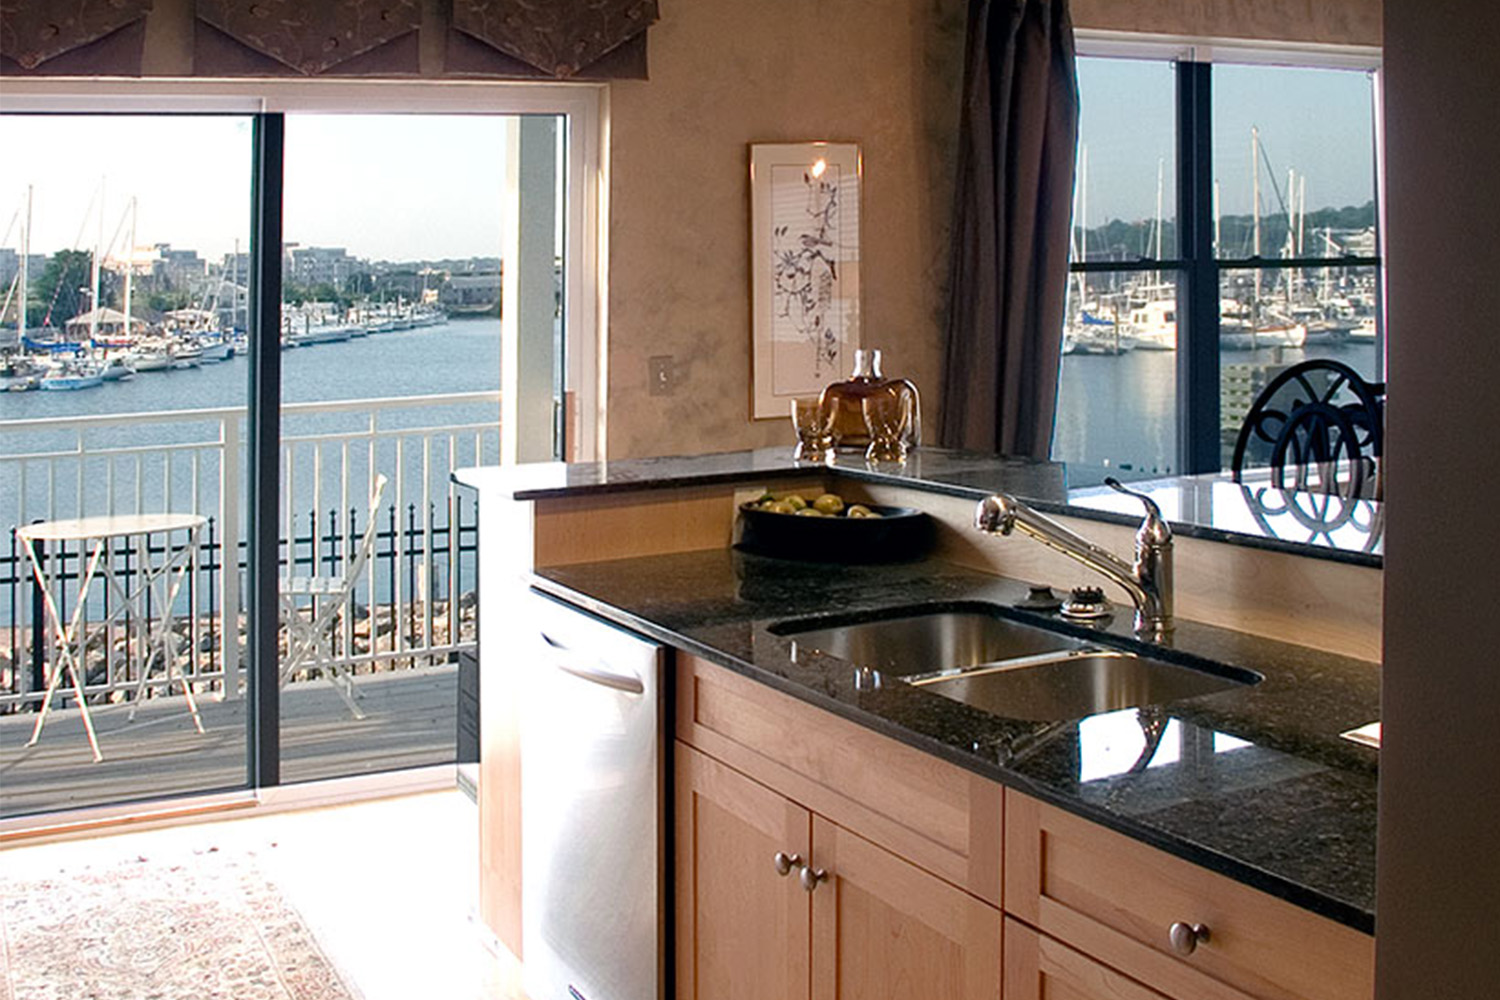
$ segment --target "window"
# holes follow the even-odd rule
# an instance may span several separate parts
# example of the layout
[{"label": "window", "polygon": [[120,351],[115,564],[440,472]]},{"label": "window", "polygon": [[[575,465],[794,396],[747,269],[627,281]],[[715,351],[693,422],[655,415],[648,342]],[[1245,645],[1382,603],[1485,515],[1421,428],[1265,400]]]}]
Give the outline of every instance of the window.
[{"label": "window", "polygon": [[1083,55],[1078,62],[1081,110],[1071,269],[1053,458],[1069,463],[1071,483],[1085,485],[1109,475],[1130,479],[1219,470],[1228,464],[1241,420],[1259,389],[1282,368],[1315,357],[1343,360],[1373,382],[1383,379],[1374,70],[1365,65],[1296,66],[1203,61],[1150,59],[1138,53]]}]

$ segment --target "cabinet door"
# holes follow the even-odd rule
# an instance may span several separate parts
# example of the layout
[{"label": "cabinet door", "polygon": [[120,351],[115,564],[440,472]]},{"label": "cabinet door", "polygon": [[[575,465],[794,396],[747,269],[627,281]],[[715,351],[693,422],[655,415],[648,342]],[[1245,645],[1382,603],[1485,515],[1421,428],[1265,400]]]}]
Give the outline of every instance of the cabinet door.
[{"label": "cabinet door", "polygon": [[676,743],[676,995],[679,1000],[801,1000],[808,998],[811,899],[799,882],[796,867],[783,877],[774,864],[778,851],[808,858],[811,845],[810,813],[776,793],[683,744]]},{"label": "cabinet door", "polygon": [[1006,918],[1004,931],[1005,983],[1005,1000],[1168,1000],[1163,996],[1011,918]]},{"label": "cabinet door", "polygon": [[812,867],[827,875],[813,890],[813,1000],[985,1000],[1000,1000],[1002,915],[999,910],[826,820],[814,816]]}]

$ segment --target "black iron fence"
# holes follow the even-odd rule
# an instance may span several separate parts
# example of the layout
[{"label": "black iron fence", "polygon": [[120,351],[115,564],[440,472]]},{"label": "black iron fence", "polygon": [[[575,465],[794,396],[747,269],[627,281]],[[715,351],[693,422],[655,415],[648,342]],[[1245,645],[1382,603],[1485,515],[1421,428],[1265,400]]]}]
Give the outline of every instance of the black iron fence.
[{"label": "black iron fence", "polygon": [[[475,643],[478,529],[476,500],[451,493],[442,504],[429,504],[425,515],[416,503],[382,506],[369,560],[350,590],[350,605],[331,640],[332,653],[350,665],[395,670],[452,659]],[[233,550],[239,571],[245,569],[246,543],[241,537],[225,540],[221,523],[209,517],[172,611],[180,640],[182,673],[207,689],[236,695],[243,663],[240,654],[243,607],[226,614],[221,595],[225,552]],[[56,641],[47,617],[43,592],[13,524],[0,563],[0,714],[33,709],[40,703]],[[117,699],[134,690],[149,661],[131,652],[161,610],[151,589],[143,591],[140,617],[117,613],[118,596],[108,587],[90,587],[82,621],[99,625],[88,631],[85,688],[91,701]],[[289,535],[281,538],[279,572],[284,576],[342,576],[366,529],[362,510],[311,511],[293,518]],[[90,552],[82,543],[34,544],[34,550],[51,585],[61,621],[68,622],[77,612],[77,596]],[[128,593],[142,583],[141,547],[133,541],[113,540],[102,558]],[[166,537],[147,537],[146,556],[155,565],[171,555]],[[166,671],[152,673],[164,684]]]}]

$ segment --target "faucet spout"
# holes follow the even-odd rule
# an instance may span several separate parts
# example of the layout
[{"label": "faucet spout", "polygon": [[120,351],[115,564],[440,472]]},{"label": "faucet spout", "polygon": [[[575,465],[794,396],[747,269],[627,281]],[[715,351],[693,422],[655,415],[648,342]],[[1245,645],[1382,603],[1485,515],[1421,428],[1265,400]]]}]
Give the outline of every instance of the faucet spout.
[{"label": "faucet spout", "polygon": [[1116,583],[1129,594],[1136,608],[1135,627],[1138,634],[1161,637],[1172,629],[1172,534],[1155,503],[1145,496],[1127,489],[1110,478],[1107,483],[1116,490],[1141,499],[1146,507],[1146,515],[1135,537],[1135,558],[1132,564],[1007,494],[996,494],[982,500],[975,511],[975,526],[979,531],[1007,536],[1016,530],[1079,562]]}]

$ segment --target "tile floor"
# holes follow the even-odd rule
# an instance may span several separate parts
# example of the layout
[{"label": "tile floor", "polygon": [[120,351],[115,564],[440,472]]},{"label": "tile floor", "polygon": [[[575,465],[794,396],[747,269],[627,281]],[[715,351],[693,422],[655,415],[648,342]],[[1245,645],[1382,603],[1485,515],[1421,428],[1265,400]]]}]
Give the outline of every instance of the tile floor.
[{"label": "tile floor", "polygon": [[459,790],[425,793],[342,806],[0,850],[0,881],[11,866],[32,871],[148,855],[186,854],[207,849],[250,851],[294,903],[344,977],[367,1000],[520,1000],[515,964],[504,951],[496,952],[477,917],[477,817],[475,804]]}]

